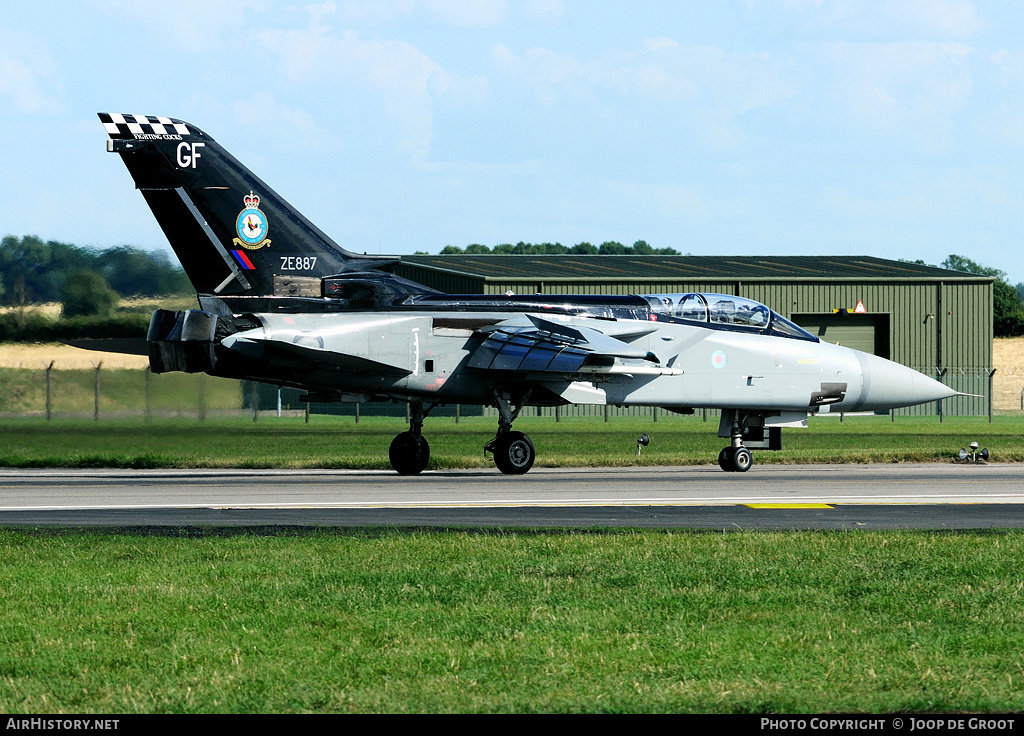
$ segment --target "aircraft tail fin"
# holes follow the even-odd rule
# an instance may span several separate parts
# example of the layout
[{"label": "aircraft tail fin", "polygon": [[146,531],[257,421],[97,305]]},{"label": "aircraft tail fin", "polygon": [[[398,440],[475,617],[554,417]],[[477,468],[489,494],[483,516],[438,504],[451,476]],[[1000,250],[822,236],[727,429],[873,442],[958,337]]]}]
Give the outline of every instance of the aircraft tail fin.
[{"label": "aircraft tail fin", "polygon": [[393,272],[400,260],[396,257],[362,256],[344,250],[216,142],[212,137],[189,123],[165,117],[100,113],[99,117],[109,136],[106,150],[120,155],[198,293],[222,296],[320,296],[320,280],[325,276],[355,271]]}]

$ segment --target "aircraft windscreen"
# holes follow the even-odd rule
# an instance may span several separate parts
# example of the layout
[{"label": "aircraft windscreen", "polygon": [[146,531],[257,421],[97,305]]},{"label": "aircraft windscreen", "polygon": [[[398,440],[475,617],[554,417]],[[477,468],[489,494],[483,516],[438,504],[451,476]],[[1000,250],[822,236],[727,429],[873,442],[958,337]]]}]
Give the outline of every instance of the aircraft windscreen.
[{"label": "aircraft windscreen", "polygon": [[653,314],[662,319],[678,320],[701,323],[709,327],[729,330],[754,331],[773,335],[817,342],[818,338],[777,314],[761,303],[741,297],[730,295],[707,293],[688,293],[684,294],[664,294],[644,295],[650,306]]},{"label": "aircraft windscreen", "polygon": [[820,342],[819,338],[811,334],[802,328],[788,320],[774,313],[771,328],[771,333],[786,337],[790,337],[817,342]]}]

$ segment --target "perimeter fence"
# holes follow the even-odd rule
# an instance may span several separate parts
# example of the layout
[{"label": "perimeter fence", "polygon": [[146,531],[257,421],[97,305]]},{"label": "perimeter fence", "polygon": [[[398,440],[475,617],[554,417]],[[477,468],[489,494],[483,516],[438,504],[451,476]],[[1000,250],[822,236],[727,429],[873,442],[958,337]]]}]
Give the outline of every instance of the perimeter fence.
[{"label": "perimeter fence", "polygon": [[[261,383],[182,373],[153,374],[147,369],[104,368],[102,363],[90,369],[22,368],[0,368],[0,417],[91,417],[95,419],[121,417],[181,417],[244,416],[329,414],[347,416],[383,416],[408,417],[407,405],[395,402],[337,403],[307,403],[300,401],[301,391]],[[898,410],[891,413],[894,419],[901,416],[985,415],[991,413],[1024,413],[1024,371],[991,374],[987,371],[949,368],[941,377],[934,369],[930,374],[963,394],[975,394]],[[667,410],[648,407],[579,405],[558,407],[527,407],[522,416],[569,417],[592,417],[606,420],[618,416],[651,416],[654,421],[673,414]],[[497,416],[495,408],[455,404],[433,408],[430,417]],[[696,417],[718,422],[718,411],[696,409]]]}]

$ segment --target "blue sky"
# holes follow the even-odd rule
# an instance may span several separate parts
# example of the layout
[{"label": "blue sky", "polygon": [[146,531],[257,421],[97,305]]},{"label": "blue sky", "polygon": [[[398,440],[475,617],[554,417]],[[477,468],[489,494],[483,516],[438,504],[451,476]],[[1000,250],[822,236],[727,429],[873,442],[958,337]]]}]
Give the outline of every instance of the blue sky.
[{"label": "blue sky", "polygon": [[636,241],[700,255],[867,255],[939,262],[954,252],[1006,271],[1012,284],[1024,280],[1024,3],[956,0],[722,0],[718,2],[612,2],[565,0],[340,0],[308,5],[259,0],[80,0],[34,4],[7,2],[0,17],[0,172],[0,234],[31,235],[85,245],[168,248],[162,234],[117,157],[107,153],[97,111],[181,118],[208,132],[342,245],[358,252],[405,254],[473,243]]}]

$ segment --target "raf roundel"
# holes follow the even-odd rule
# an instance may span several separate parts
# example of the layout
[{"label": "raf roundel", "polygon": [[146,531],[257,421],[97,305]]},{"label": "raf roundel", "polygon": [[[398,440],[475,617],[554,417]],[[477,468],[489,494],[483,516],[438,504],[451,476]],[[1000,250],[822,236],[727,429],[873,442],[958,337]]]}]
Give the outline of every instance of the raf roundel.
[{"label": "raf roundel", "polygon": [[712,366],[717,369],[724,368],[727,362],[726,354],[720,350],[716,350],[711,357]]},{"label": "raf roundel", "polygon": [[239,237],[235,239],[234,243],[248,249],[257,249],[270,245],[271,241],[266,238],[268,230],[268,222],[266,216],[259,208],[260,198],[251,191],[243,200],[245,207],[236,218],[236,231]]}]

